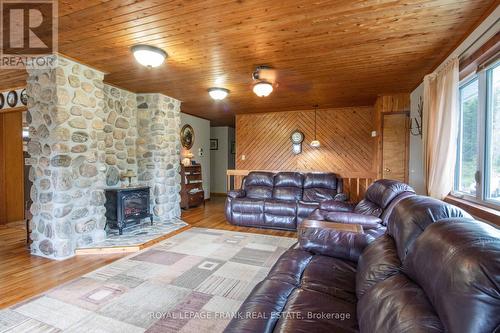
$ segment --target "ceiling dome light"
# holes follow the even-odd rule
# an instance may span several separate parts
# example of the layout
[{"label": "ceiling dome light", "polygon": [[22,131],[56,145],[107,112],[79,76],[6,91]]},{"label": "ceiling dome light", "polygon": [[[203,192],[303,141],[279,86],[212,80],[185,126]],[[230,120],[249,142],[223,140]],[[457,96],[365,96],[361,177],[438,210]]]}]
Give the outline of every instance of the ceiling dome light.
[{"label": "ceiling dome light", "polygon": [[229,90],[224,88],[219,88],[215,87],[213,88],[209,88],[208,91],[209,94],[212,99],[217,100],[222,100],[226,98],[229,93]]},{"label": "ceiling dome light", "polygon": [[136,60],[142,65],[148,67],[156,67],[160,66],[168,55],[166,52],[159,48],[153,46],[145,45],[134,45],[131,49]]},{"label": "ceiling dome light", "polygon": [[266,97],[271,94],[272,90],[273,92],[273,87],[271,83],[263,81],[256,83],[253,88],[253,91],[257,96],[262,97]]}]

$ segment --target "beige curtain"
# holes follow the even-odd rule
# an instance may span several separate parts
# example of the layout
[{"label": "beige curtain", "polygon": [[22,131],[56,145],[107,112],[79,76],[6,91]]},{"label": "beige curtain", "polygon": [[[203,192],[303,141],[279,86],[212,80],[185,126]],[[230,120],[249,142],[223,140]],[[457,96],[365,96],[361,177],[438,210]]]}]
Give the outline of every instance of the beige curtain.
[{"label": "beige curtain", "polygon": [[424,165],[424,172],[427,194],[438,199],[443,199],[450,193],[453,188],[454,171],[456,158],[457,137],[459,120],[458,97],[459,73],[459,60],[455,58],[450,61],[439,71],[428,75],[424,78],[423,141]]}]

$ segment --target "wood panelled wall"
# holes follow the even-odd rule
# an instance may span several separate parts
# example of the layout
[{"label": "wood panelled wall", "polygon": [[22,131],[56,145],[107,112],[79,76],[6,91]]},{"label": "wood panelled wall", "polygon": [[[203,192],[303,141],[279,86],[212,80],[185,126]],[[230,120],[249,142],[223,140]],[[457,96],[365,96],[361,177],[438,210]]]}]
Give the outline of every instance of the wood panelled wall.
[{"label": "wood panelled wall", "polygon": [[4,224],[10,222],[24,220],[24,164],[22,134],[22,112],[14,110],[14,111],[0,113],[0,224]]},{"label": "wood panelled wall", "polygon": [[[336,172],[344,177],[375,177],[377,168],[375,164],[375,146],[376,138],[371,138],[371,132],[374,128],[374,107],[350,107],[347,108],[321,109],[317,111],[317,137],[321,144],[321,148],[312,148],[308,145],[314,137],[314,110],[250,114],[241,114],[236,116],[236,168],[250,170],[285,170],[304,171],[308,170]],[[290,134],[296,129],[302,131],[305,137],[302,147],[302,153],[298,155],[293,155]],[[241,160],[244,154],[246,160]]]}]

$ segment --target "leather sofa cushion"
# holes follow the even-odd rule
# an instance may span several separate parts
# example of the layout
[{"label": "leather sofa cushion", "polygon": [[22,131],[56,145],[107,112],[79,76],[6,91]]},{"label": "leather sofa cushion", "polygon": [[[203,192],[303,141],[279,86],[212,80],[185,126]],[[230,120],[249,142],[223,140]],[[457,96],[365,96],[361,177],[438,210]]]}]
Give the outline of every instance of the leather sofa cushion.
[{"label": "leather sofa cushion", "polygon": [[268,199],[270,200],[265,200],[264,207],[264,212],[276,215],[285,216],[291,216],[295,217],[296,216],[296,212],[297,206],[295,202],[291,201],[287,201]]},{"label": "leather sofa cushion", "polygon": [[335,190],[337,189],[337,175],[333,173],[306,173],[304,177],[304,186],[303,184],[304,189],[317,188],[321,188]]},{"label": "leather sofa cushion", "polygon": [[299,201],[297,203],[297,224],[299,225],[304,219],[308,218],[313,211],[319,207],[319,204],[315,202],[311,202]]},{"label": "leather sofa cushion", "polygon": [[302,200],[305,201],[315,202],[319,202],[327,200],[332,200],[334,199],[336,194],[337,194],[336,190],[332,189],[322,188],[304,188],[303,193]]},{"label": "leather sofa cushion", "polygon": [[265,201],[264,200],[254,199],[249,198],[245,197],[246,198],[234,198],[232,201],[232,208],[233,212],[248,213],[263,213],[264,211],[264,205]]},{"label": "leather sofa cushion", "polygon": [[268,199],[272,198],[273,191],[273,187],[261,186],[246,186],[245,190],[247,198],[256,199]]},{"label": "leather sofa cushion", "polygon": [[284,253],[278,260],[271,269],[267,277],[267,279],[279,280],[296,286],[300,286],[302,274],[313,257],[314,255],[309,252],[302,250],[299,248],[291,248]]},{"label": "leather sofa cushion", "polygon": [[[356,305],[354,304],[318,291],[303,289],[295,289],[289,297],[284,310],[286,315],[281,317],[272,332],[358,332],[358,328],[356,314]],[[253,331],[257,333],[262,331]],[[329,315],[332,317],[324,317]]]},{"label": "leather sofa cushion", "polygon": [[358,203],[354,209],[354,212],[358,214],[369,215],[375,216],[376,217],[380,217],[383,211],[381,207],[374,203],[366,199],[363,199]]},{"label": "leather sofa cushion", "polygon": [[250,172],[246,177],[244,183],[244,187],[246,194],[247,198],[258,199],[263,199],[272,198],[272,194],[274,183],[274,174],[269,172]]},{"label": "leather sofa cushion", "polygon": [[369,229],[375,229],[381,227],[381,219],[370,215],[364,215],[355,213],[345,212],[331,212],[325,215],[325,220],[327,221],[350,224],[358,224],[362,226],[364,230]]},{"label": "leather sofa cushion", "polygon": [[306,173],[304,177],[304,183],[303,188],[304,188],[302,200],[305,201],[319,202],[334,199],[337,193],[337,175],[333,173]]},{"label": "leather sofa cushion", "polygon": [[383,179],[376,181],[370,185],[365,195],[365,199],[374,203],[383,209],[385,209],[394,198],[398,195],[404,192],[415,192],[409,185],[395,180]]},{"label": "leather sofa cushion", "polygon": [[296,172],[280,172],[275,174],[274,179],[274,186],[277,187],[293,187],[302,188],[303,186],[304,179],[304,175],[300,173]]},{"label": "leather sofa cushion", "polygon": [[274,174],[270,172],[260,172],[256,171],[258,172],[250,172],[245,178],[244,185],[245,183],[245,190],[247,186],[262,186],[271,187],[271,189],[274,185]]},{"label": "leather sofa cushion", "polygon": [[316,255],[313,256],[302,275],[301,284],[301,288],[310,290],[314,290],[341,299],[350,303],[357,303],[355,291],[356,264],[353,262],[327,256]]},{"label": "leather sofa cushion", "polygon": [[272,195],[273,199],[282,200],[296,201],[302,199],[302,188],[296,187],[274,187]]},{"label": "leather sofa cushion", "polygon": [[401,263],[397,255],[396,248],[393,239],[386,234],[378,238],[367,246],[359,258],[358,262],[356,278],[356,292],[358,299],[359,299],[376,284],[388,278],[401,272]]},{"label": "leather sofa cushion", "polygon": [[235,315],[233,320],[229,324],[223,332],[241,332],[245,333],[260,332],[272,332],[279,318],[278,315],[284,308],[291,293],[295,290],[296,286],[282,281],[266,279],[256,285],[245,302],[242,305]]},{"label": "leather sofa cushion", "polygon": [[232,214],[231,223],[235,225],[247,226],[252,227],[259,227],[263,226],[265,222],[264,213],[250,213],[234,212],[233,210]]},{"label": "leather sofa cushion", "polygon": [[361,253],[368,244],[374,240],[374,238],[364,233],[349,232],[327,227],[329,222],[320,222],[316,228],[315,224],[308,227],[304,222],[300,227],[298,231],[298,238],[301,249],[305,250],[312,253],[355,262],[357,261]]},{"label": "leather sofa cushion", "polygon": [[500,327],[500,230],[489,225],[472,220],[455,218],[431,224],[414,243],[406,258],[403,269],[406,274],[422,287],[443,323],[447,332],[461,333],[470,332],[490,332],[497,331]]},{"label": "leather sofa cushion", "polygon": [[357,310],[360,333],[387,332],[427,332],[431,333],[444,332],[440,319],[433,310],[423,290],[417,285],[410,280],[403,274],[396,274],[375,285],[358,301]]},{"label": "leather sofa cushion", "polygon": [[431,224],[442,219],[454,217],[463,217],[472,218],[469,214],[459,208],[439,200],[424,196],[419,196],[415,195],[404,199],[400,201],[389,218],[387,230],[388,234],[394,238],[400,260],[404,263],[405,258],[415,239]]},{"label": "leather sofa cushion", "polygon": [[329,200],[321,202],[319,206],[321,210],[334,211],[353,212],[355,207],[355,205],[351,203],[339,201],[332,200]]}]

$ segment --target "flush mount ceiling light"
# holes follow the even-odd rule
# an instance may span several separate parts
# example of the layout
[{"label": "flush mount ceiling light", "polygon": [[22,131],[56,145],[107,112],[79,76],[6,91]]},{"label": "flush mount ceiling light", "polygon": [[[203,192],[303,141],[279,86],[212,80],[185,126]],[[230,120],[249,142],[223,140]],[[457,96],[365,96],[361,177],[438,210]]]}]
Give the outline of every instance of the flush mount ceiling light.
[{"label": "flush mount ceiling light", "polygon": [[153,46],[147,45],[134,45],[131,49],[136,60],[142,65],[148,67],[156,67],[160,66],[168,55],[166,52],[159,48]]},{"label": "flush mount ceiling light", "polygon": [[222,100],[227,97],[228,93],[229,95],[229,90],[224,88],[213,87],[208,89],[208,92],[211,98],[215,100]]},{"label": "flush mount ceiling light", "polygon": [[314,148],[319,148],[320,146],[320,142],[321,141],[317,140],[316,134],[317,136],[317,111],[318,105],[315,105],[314,108],[315,108],[314,119],[314,140],[311,141],[310,146]]},{"label": "flush mount ceiling light", "polygon": [[257,96],[262,97],[266,97],[270,95],[273,90],[273,87],[271,83],[263,81],[259,81],[261,82],[257,82],[253,87],[253,91]]},{"label": "flush mount ceiling light", "polygon": [[253,91],[257,96],[262,97],[266,97],[270,95],[273,90],[273,86],[271,82],[274,82],[275,74],[275,70],[269,66],[263,65],[257,67],[252,74],[252,79],[256,82],[253,87]]}]

